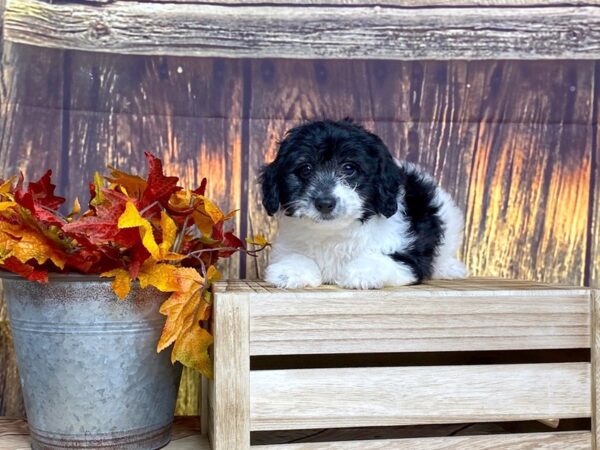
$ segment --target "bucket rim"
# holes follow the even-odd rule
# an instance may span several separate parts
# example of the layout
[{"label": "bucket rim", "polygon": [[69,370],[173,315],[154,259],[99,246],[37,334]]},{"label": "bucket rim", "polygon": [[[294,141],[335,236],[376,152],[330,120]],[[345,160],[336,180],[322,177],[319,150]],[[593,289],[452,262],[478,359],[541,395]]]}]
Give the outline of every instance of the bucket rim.
[{"label": "bucket rim", "polygon": [[[92,282],[111,282],[114,280],[110,277],[101,277],[97,274],[66,273],[48,273],[48,283],[57,282],[83,282],[87,281]],[[20,280],[26,282],[36,282],[27,279],[15,273],[0,269],[0,280],[9,280],[13,281]]]}]

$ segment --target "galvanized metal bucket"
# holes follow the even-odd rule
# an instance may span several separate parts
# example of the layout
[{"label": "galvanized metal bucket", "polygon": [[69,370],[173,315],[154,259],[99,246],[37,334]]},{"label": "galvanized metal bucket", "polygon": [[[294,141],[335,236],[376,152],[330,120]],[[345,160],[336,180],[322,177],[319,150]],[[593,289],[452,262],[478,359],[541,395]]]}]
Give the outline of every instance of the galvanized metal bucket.
[{"label": "galvanized metal bucket", "polygon": [[135,285],[126,301],[119,301],[110,286],[110,281],[93,276],[73,275],[53,275],[47,284],[34,283],[3,272],[2,277],[13,336],[28,420],[34,450],[93,448],[128,450],[157,449],[169,443],[170,434],[181,371],[180,365],[172,366],[168,352],[156,353],[156,346],[165,318],[157,312],[166,295],[152,288],[142,289]]}]

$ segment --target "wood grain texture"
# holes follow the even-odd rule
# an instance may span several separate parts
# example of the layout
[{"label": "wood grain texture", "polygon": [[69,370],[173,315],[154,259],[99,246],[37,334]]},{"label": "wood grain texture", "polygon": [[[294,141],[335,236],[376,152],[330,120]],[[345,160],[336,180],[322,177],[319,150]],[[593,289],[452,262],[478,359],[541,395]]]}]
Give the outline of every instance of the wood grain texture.
[{"label": "wood grain texture", "polygon": [[[433,174],[467,213],[466,241],[462,252],[472,273],[581,284],[585,277],[585,256],[593,132],[591,99],[595,64],[583,61],[567,62],[509,62],[487,61],[466,62],[318,61],[282,61],[266,60],[253,63],[251,78],[249,197],[248,204],[249,230],[274,235],[277,225],[264,214],[256,180],[257,168],[274,158],[277,142],[288,128],[306,119],[325,117],[338,118],[350,115],[381,136],[395,156],[417,163]],[[247,276],[259,277],[269,258],[266,252],[256,260],[249,260]]]},{"label": "wood grain texture", "polygon": [[[586,348],[590,346],[589,296],[562,296],[529,295],[468,297],[459,292],[456,297],[441,295],[412,296],[400,290],[394,294],[387,293],[366,301],[362,295],[337,299],[329,294],[316,296],[298,294],[295,298],[285,299],[274,297],[263,302],[261,298],[253,298],[251,307],[250,346],[252,355],[300,354],[463,351],[571,348]],[[327,312],[322,311],[325,301]]]},{"label": "wood grain texture", "polygon": [[252,448],[258,450],[384,450],[388,449],[401,450],[562,450],[566,449],[573,450],[588,450],[592,448],[592,437],[590,432],[565,432],[563,433],[540,433],[505,435],[468,436],[433,438],[422,438],[395,440],[370,440],[335,442],[327,442],[257,446]]},{"label": "wood grain texture", "polygon": [[[2,53],[2,70],[0,74],[0,178],[16,175],[21,170],[28,179],[40,178],[48,168],[52,167],[55,181],[60,192],[63,172],[57,161],[61,161],[62,149],[62,118],[61,111],[63,99],[63,52],[56,50],[45,50],[19,45],[5,44]],[[24,416],[24,409],[16,363],[5,307],[0,297],[0,415]]]},{"label": "wood grain texture", "polygon": [[250,368],[249,345],[249,298],[244,296],[237,296],[215,294],[213,306],[212,330],[215,337],[213,346],[214,358],[214,380],[210,380],[209,395],[209,402],[212,409],[210,438],[213,450],[230,450],[245,449],[250,446]]},{"label": "wood grain texture", "polygon": [[[600,5],[600,1],[596,0],[453,0],[449,1],[445,0],[423,0],[419,1],[415,0],[270,0],[269,4],[275,5],[328,6],[369,6],[374,7],[384,5],[406,8],[425,7],[461,7],[468,6],[491,7],[514,7],[551,6],[556,5],[563,6],[567,5],[578,6],[591,6]],[[185,1],[189,3],[212,4],[225,4],[234,6],[251,5],[265,5],[265,0],[174,0],[172,1]],[[109,0],[92,0],[101,3],[111,1]],[[145,0],[148,1],[160,1],[158,0]]]},{"label": "wood grain texture", "polygon": [[251,430],[266,430],[335,427],[410,425],[417,424],[525,420],[549,418],[589,417],[591,413],[590,386],[590,363],[566,363],[560,364],[465,366],[409,367],[254,371],[250,373],[251,411]]},{"label": "wood grain texture", "polygon": [[593,130],[591,122],[590,84],[594,78],[593,65],[580,62],[547,67],[495,63],[486,80],[489,89],[482,97],[482,121],[478,124],[477,149],[470,174],[466,231],[465,256],[472,273],[575,284],[582,284],[585,276],[585,259]]},{"label": "wood grain texture", "polygon": [[421,285],[370,291],[350,291],[331,286],[300,290],[275,289],[265,282],[231,281],[216,284],[215,291],[218,295],[250,297],[250,351],[252,355],[404,352],[500,350],[570,348],[590,348],[590,290],[522,281],[482,278],[473,278],[468,280],[445,281],[435,280]]},{"label": "wood grain texture", "polygon": [[492,58],[531,59],[596,58],[600,47],[600,8],[593,6],[566,6],[515,8],[496,7],[482,10],[477,7],[439,8],[400,8],[382,5],[377,8],[352,5],[348,7],[314,6],[309,8],[284,5],[216,5],[185,3],[147,3],[123,1],[92,6],[83,4],[51,4],[38,0],[9,0],[5,16],[5,40],[42,46],[81,50],[141,54],[174,54],[194,56],[320,58],[417,59],[488,59]]},{"label": "wood grain texture", "polygon": [[[592,160],[592,182],[590,186],[590,200],[589,233],[589,254],[586,262],[589,275],[589,279],[587,280],[592,287],[600,288],[600,89],[596,89],[594,93],[595,95],[595,109],[594,124],[596,136],[594,152]],[[596,62],[596,80],[600,79],[600,62]]]},{"label": "wood grain texture", "polygon": [[591,393],[592,399],[592,429],[594,444],[594,449],[600,448],[600,290],[593,290],[591,293],[591,299],[592,305],[591,312],[592,316],[591,320],[592,326],[592,344],[591,353],[592,375],[591,381],[592,385],[592,389]]}]

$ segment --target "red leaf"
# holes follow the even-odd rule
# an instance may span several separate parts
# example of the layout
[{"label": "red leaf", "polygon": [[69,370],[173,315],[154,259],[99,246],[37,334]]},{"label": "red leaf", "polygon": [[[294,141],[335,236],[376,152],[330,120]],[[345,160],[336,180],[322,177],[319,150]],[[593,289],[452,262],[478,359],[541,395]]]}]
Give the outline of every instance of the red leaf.
[{"label": "red leaf", "polygon": [[28,192],[32,195],[35,202],[54,210],[58,209],[65,201],[65,199],[54,195],[54,191],[56,187],[51,181],[52,170],[48,170],[37,182],[30,182],[28,185]]},{"label": "red leaf", "polygon": [[34,268],[34,267],[27,264],[21,262],[15,257],[8,257],[0,266],[1,267],[9,271],[19,275],[31,281],[44,282],[48,282],[48,273],[46,270]]},{"label": "red leaf", "polygon": [[205,194],[206,189],[207,185],[207,178],[203,178],[200,185],[196,190],[192,191],[195,195],[196,194],[204,196]]},{"label": "red leaf", "polygon": [[35,218],[48,225],[54,225],[61,227],[66,223],[62,219],[35,201],[32,194],[18,189],[15,193],[15,201],[21,206],[30,211]]},{"label": "red leaf", "polygon": [[132,247],[132,256],[129,267],[129,273],[131,279],[136,279],[139,273],[140,268],[150,255],[140,240]]},{"label": "red leaf", "polygon": [[142,208],[156,202],[166,205],[170,196],[175,192],[181,190],[181,187],[176,186],[180,178],[176,177],[166,177],[163,172],[162,161],[150,153],[148,152],[144,152],[148,161],[149,167],[147,186],[142,195],[140,205]]},{"label": "red leaf", "polygon": [[[225,232],[223,240],[223,246],[230,248],[240,249],[244,247],[244,243],[236,236],[231,232]],[[232,255],[236,251],[232,250],[219,251],[219,256],[224,257],[228,257]]]},{"label": "red leaf", "polygon": [[19,176],[17,180],[17,182],[15,186],[15,191],[22,190],[23,188],[24,179],[24,175],[22,171],[19,171]]},{"label": "red leaf", "polygon": [[140,239],[139,232],[135,229],[119,229],[117,225],[119,217],[124,212],[128,197],[119,192],[105,188],[101,188],[103,198],[103,202],[95,207],[95,215],[85,216],[76,221],[63,226],[64,231],[79,241],[83,238],[88,240],[94,245],[100,245],[113,242],[127,248],[133,247]]}]

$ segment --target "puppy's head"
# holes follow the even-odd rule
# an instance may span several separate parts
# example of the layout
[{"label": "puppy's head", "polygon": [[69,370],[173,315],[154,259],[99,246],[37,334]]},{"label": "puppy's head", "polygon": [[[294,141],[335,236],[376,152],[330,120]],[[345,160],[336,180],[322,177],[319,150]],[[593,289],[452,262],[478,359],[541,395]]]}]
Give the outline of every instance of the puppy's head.
[{"label": "puppy's head", "polygon": [[364,221],[375,215],[390,217],[396,213],[401,174],[390,153],[380,138],[348,120],[338,122],[328,121],[309,122],[289,130],[281,143],[275,160],[263,169],[261,177],[264,206],[270,216],[279,211],[288,216],[309,219],[317,223],[348,222],[358,220]]}]

